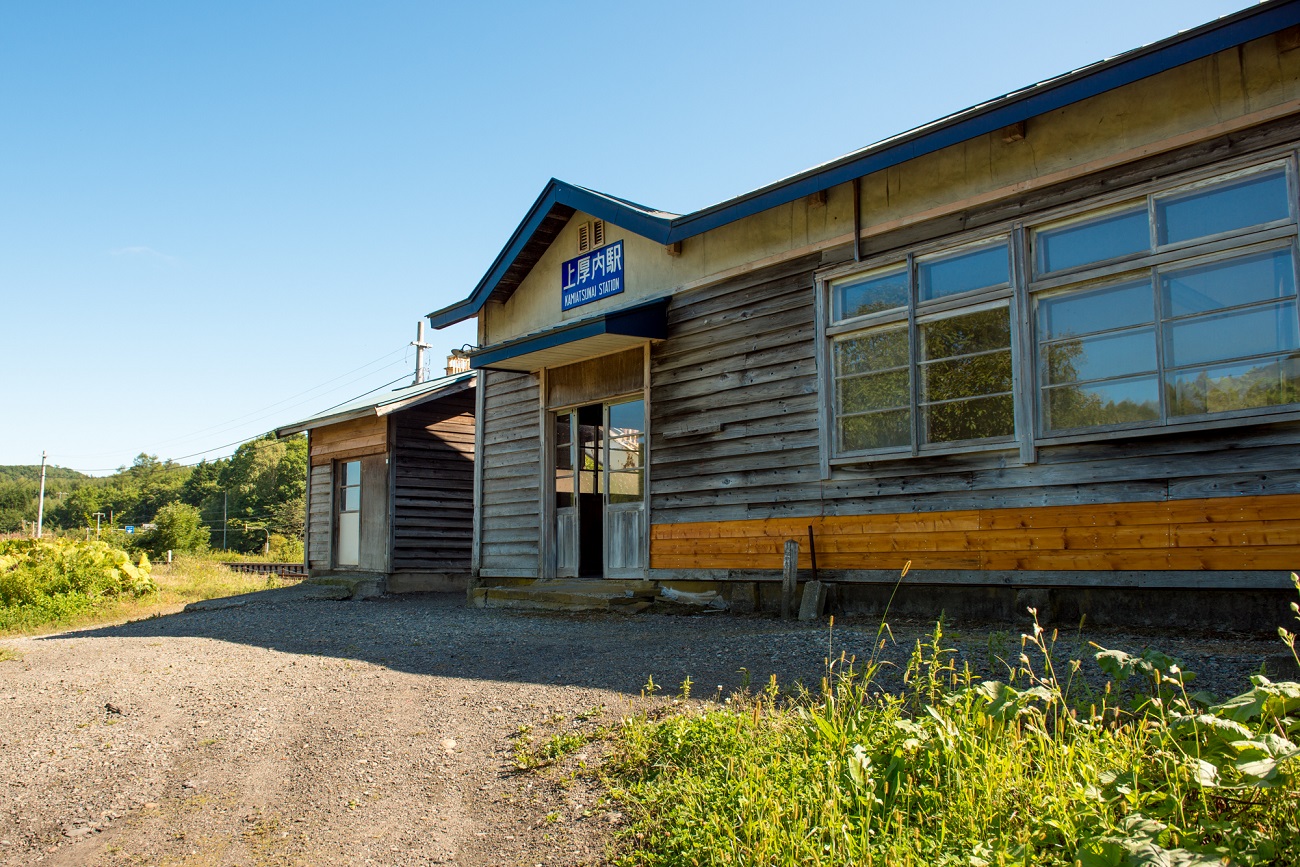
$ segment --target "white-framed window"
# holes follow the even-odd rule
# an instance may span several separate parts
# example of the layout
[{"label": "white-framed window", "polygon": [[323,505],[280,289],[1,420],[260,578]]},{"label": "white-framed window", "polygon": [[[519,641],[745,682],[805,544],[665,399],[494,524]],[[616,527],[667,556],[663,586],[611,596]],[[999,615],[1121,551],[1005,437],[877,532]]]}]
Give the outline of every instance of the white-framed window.
[{"label": "white-framed window", "polygon": [[823,377],[826,445],[829,460],[867,460],[1034,446],[1058,441],[1220,423],[1224,420],[1300,411],[1300,321],[1297,317],[1296,184],[1294,155],[1256,165],[1149,186],[1130,196],[1115,195],[1031,220],[826,271],[818,279],[824,313]]},{"label": "white-framed window", "polygon": [[837,454],[887,455],[916,453],[1010,442],[1015,436],[1012,376],[1012,336],[1010,306],[1013,267],[1008,236],[1004,234],[905,258],[901,261],[827,281],[833,320],[828,331],[833,386],[834,446]]},{"label": "white-framed window", "polygon": [[361,460],[339,461],[336,466],[337,537],[335,558],[337,566],[355,566],[359,564],[361,513]]}]

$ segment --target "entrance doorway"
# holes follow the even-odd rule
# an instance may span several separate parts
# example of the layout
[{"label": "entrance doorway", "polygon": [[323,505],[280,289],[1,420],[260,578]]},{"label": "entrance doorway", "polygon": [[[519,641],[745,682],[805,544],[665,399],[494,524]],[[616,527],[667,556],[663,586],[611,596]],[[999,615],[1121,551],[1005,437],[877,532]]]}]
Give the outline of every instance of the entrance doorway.
[{"label": "entrance doorway", "polygon": [[644,401],[639,398],[584,405],[553,413],[555,534],[556,577],[640,577],[645,567],[645,432]]}]

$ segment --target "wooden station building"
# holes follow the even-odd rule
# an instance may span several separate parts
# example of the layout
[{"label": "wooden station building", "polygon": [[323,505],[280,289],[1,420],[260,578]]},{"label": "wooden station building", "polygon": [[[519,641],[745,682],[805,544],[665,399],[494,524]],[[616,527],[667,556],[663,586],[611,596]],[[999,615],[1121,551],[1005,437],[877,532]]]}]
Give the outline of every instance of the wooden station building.
[{"label": "wooden station building", "polygon": [[864,611],[888,595],[910,561],[896,609],[1012,612],[1033,601],[1060,619],[1162,620],[1183,599],[1182,617],[1251,623],[1285,612],[1290,570],[1300,568],[1300,329],[1297,313],[1297,150],[1300,146],[1300,2],[1273,0],[1167,39],[989,101],[717,205],[679,216],[552,179],[468,298],[429,315],[436,328],[477,316],[477,451],[472,572],[479,582],[574,577],[709,581],[737,601],[779,581],[784,541],[800,540],[802,570],[815,565],[840,606]]},{"label": "wooden station building", "polygon": [[467,371],[369,396],[277,430],[279,436],[308,433],[310,463],[307,498],[306,557],[310,577],[364,581],[374,593],[465,589],[469,580],[473,518],[475,372]]}]

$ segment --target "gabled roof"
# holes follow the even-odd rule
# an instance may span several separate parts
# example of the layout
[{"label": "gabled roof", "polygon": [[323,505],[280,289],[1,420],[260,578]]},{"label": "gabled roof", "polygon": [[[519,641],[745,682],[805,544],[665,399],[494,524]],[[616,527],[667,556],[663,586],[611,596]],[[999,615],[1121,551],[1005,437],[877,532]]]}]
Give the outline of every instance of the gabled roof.
[{"label": "gabled roof", "polygon": [[360,418],[385,416],[397,411],[452,395],[473,386],[476,374],[473,370],[401,387],[377,395],[369,394],[329,409],[303,420],[276,429],[275,434],[281,438],[308,430]]},{"label": "gabled roof", "polygon": [[1058,109],[1300,23],[1300,0],[1271,0],[1151,44],[990,100],[726,201],[686,215],[674,215],[555,179],[550,180],[487,272],[468,298],[429,314],[430,323],[437,329],[475,316],[488,300],[502,301],[509,297],[576,211],[582,211],[658,243],[671,244],[829,188]]}]

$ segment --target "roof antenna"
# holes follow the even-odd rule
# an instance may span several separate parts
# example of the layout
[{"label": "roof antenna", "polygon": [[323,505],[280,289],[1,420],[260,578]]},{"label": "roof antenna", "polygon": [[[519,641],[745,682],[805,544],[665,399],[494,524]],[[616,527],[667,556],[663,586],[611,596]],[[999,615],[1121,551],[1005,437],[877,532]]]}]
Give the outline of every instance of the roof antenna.
[{"label": "roof antenna", "polygon": [[430,344],[425,342],[425,331],[426,323],[424,319],[419,319],[417,326],[417,339],[409,345],[416,346],[416,366],[414,384],[418,385],[426,381],[427,375],[425,360],[425,350],[431,348]]}]

